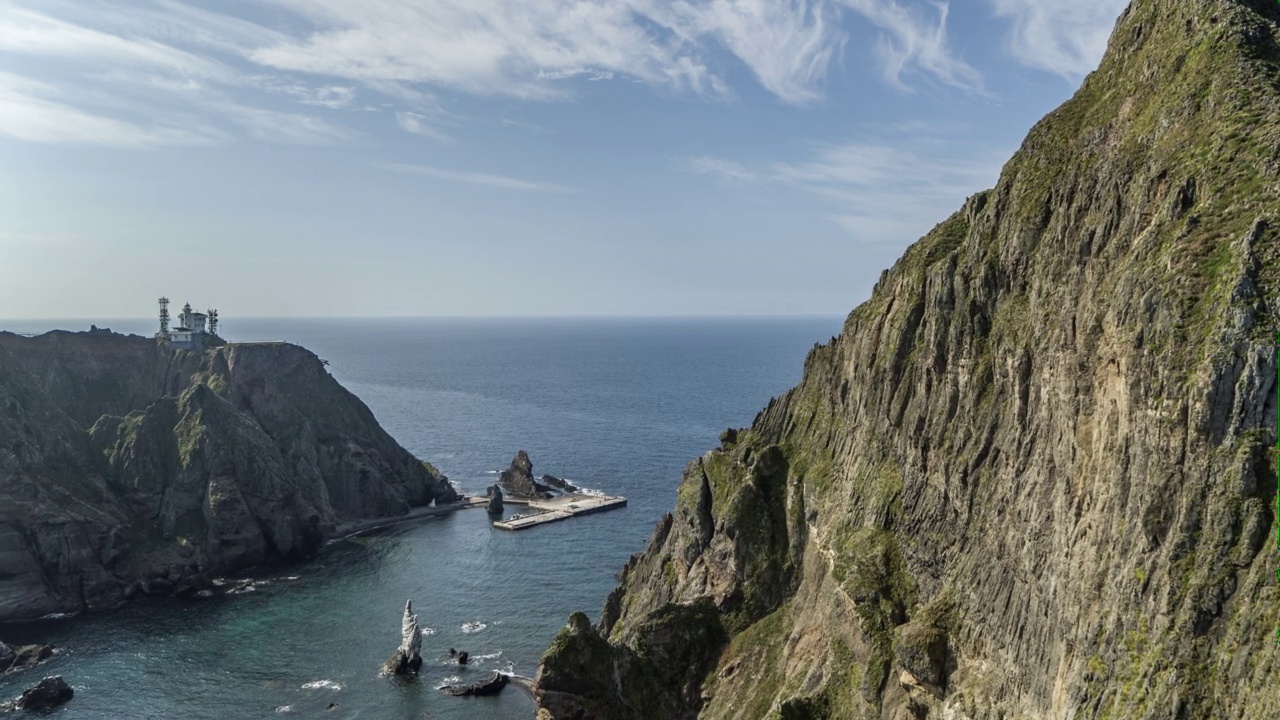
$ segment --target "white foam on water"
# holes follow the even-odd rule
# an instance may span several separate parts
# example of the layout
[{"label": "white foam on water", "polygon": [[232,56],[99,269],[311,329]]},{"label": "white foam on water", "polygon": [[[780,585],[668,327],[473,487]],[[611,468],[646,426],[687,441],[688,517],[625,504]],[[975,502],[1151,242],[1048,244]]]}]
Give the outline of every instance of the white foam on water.
[{"label": "white foam on water", "polygon": [[436,634],[437,630],[433,628],[428,627],[422,628],[420,632],[422,636],[431,636]]},{"label": "white foam on water", "polygon": [[455,675],[454,676],[450,676],[443,679],[436,689],[441,689],[461,682],[461,678]]},{"label": "white foam on water", "polygon": [[473,634],[478,633],[487,628],[487,624],[479,621],[472,622],[465,622],[461,627],[462,632],[466,634]]},{"label": "white foam on water", "polygon": [[290,713],[294,712],[294,708],[289,705],[284,705],[276,708],[275,712],[279,714],[283,714]]},{"label": "white foam on water", "polygon": [[503,653],[499,651],[495,653],[479,655],[469,655],[469,662],[480,662],[497,659],[501,657]]},{"label": "white foam on water", "polygon": [[342,687],[337,681],[327,680],[320,680],[307,683],[301,686],[304,689],[327,689],[337,691],[342,690]]},{"label": "white foam on water", "polygon": [[71,612],[63,612],[59,613],[53,613],[42,616],[38,619],[43,620],[58,620],[71,618],[77,615],[79,613]]}]

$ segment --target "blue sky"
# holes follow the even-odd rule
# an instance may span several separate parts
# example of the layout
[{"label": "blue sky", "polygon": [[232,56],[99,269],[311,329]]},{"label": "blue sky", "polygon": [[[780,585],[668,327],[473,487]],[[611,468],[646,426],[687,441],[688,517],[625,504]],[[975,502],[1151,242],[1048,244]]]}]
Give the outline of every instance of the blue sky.
[{"label": "blue sky", "polygon": [[865,299],[881,270],[971,194],[994,184],[1002,164],[1038,118],[1068,97],[1099,58],[1124,0],[956,0],[401,0],[9,1],[0,4],[0,317],[136,317],[150,314],[156,295],[220,308],[223,316],[664,315],[843,313]]}]

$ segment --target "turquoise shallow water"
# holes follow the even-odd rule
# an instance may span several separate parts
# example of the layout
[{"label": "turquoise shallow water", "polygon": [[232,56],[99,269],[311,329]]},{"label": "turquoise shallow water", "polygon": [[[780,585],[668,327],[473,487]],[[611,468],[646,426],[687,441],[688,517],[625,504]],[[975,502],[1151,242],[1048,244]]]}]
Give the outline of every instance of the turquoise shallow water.
[{"label": "turquoise shallow water", "polygon": [[[435,688],[451,675],[472,682],[497,667],[532,676],[541,652],[572,610],[583,609],[595,618],[626,557],[642,549],[654,524],[671,506],[683,465],[715,444],[723,427],[747,425],[770,398],[798,382],[807,349],[839,331],[840,318],[797,319],[601,320],[224,320],[224,335],[236,340],[283,339],[303,344],[327,360],[335,377],[369,404],[385,428],[410,450],[435,464],[470,493],[482,490],[521,447],[529,451],[537,473],[548,472],[630,499],[628,508],[512,534],[490,529],[481,510],[466,511],[332,544],[312,563],[260,570],[253,593],[202,601],[143,601],[117,612],[0,629],[5,641],[46,641],[59,645],[60,655],[38,671],[0,679],[0,697],[13,696],[44,674],[62,673],[78,692],[58,718],[278,718],[282,717],[487,719],[532,717],[533,703],[521,689],[510,688],[497,698],[457,699],[440,696]],[[428,664],[416,682],[378,677],[377,666],[395,649],[403,600],[413,598],[422,625],[435,631],[423,640]],[[469,651],[477,660],[464,671],[446,661],[449,647]],[[119,331],[151,333],[148,322],[97,322]],[[48,330],[50,322],[0,322],[0,330]],[[463,623],[484,623],[480,632],[464,632]],[[85,330],[88,321],[54,325]]]}]

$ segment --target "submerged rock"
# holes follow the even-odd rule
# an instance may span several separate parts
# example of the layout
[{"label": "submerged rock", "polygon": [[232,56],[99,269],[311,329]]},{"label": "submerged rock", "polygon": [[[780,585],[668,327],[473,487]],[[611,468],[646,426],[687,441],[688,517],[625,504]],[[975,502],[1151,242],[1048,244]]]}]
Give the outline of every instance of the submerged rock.
[{"label": "submerged rock", "polygon": [[502,490],[513,497],[522,498],[547,498],[551,497],[550,489],[535,480],[532,471],[532,464],[526,450],[520,450],[513,460],[509,468],[505,470],[500,474],[498,483]]},{"label": "submerged rock", "polygon": [[444,694],[456,697],[473,696],[490,696],[498,694],[509,683],[510,679],[507,675],[495,671],[489,679],[468,685],[447,685],[439,690]]},{"label": "submerged rock", "polygon": [[411,601],[407,600],[402,621],[402,641],[396,651],[383,665],[384,674],[403,675],[417,674],[423,663],[420,653],[421,649],[421,632],[419,628],[416,614],[414,614]]},{"label": "submerged rock", "polygon": [[74,694],[73,689],[65,682],[61,676],[51,676],[43,679],[36,685],[28,689],[12,701],[0,704],[0,712],[10,712],[19,710],[28,711],[46,711],[57,707],[71,700]]}]

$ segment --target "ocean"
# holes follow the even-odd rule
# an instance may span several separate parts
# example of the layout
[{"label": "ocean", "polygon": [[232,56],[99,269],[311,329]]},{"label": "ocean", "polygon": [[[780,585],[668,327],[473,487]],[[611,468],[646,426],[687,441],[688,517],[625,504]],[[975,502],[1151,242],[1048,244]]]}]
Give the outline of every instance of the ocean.
[{"label": "ocean", "polygon": [[[807,350],[839,332],[842,317],[738,319],[223,319],[222,334],[230,340],[285,340],[301,344],[328,361],[332,375],[369,405],[385,429],[409,450],[440,468],[466,492],[480,495],[521,448],[530,452],[536,476],[548,472],[588,488],[628,497],[629,507],[515,533],[493,530],[483,510],[468,510],[330,544],[314,562],[260,569],[251,592],[205,600],[143,600],[118,611],[0,628],[5,642],[53,642],[60,652],[41,668],[0,678],[0,698],[13,696],[45,675],[63,674],[77,695],[57,716],[66,720],[109,718],[222,720],[291,717],[466,720],[532,717],[534,706],[526,691],[512,686],[495,698],[453,699],[436,692],[445,681],[476,682],[497,668],[532,677],[542,651],[572,611],[583,610],[595,620],[627,557],[643,549],[655,523],[674,506],[676,486],[687,463],[716,445],[722,429],[748,425],[768,401],[798,382]],[[399,643],[400,616],[406,599],[412,599],[424,631],[422,675],[412,681],[379,677],[378,668]],[[88,322],[0,321],[3,331],[88,330]],[[153,322],[97,321],[119,332],[154,333]],[[448,660],[450,648],[470,652],[472,664],[462,669]]]}]

